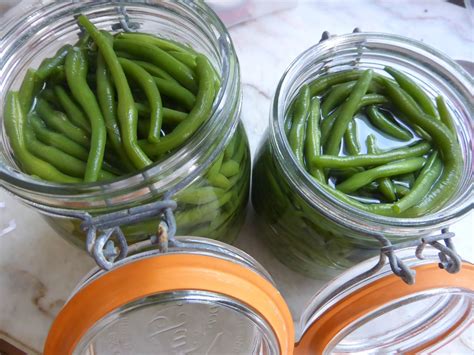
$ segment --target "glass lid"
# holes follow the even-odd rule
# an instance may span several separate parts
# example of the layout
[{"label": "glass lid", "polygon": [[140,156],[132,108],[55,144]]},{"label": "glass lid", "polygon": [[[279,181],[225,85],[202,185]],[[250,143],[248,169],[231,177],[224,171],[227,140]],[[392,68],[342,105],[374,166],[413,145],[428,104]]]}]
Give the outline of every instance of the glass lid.
[{"label": "glass lid", "polygon": [[151,251],[130,256],[116,263],[110,271],[95,269],[80,283],[52,325],[45,346],[45,354],[193,354],[291,354],[294,342],[294,331],[291,315],[285,302],[273,284],[269,275],[258,262],[240,250],[226,244],[203,238],[191,237],[179,237],[167,253]]},{"label": "glass lid", "polygon": [[472,327],[474,299],[474,265],[464,260],[460,273],[449,274],[438,266],[438,251],[433,248],[425,248],[424,259],[415,258],[414,247],[398,251],[397,256],[416,272],[416,284],[408,285],[393,274],[388,264],[374,275],[354,282],[358,276],[375,264],[378,258],[373,258],[350,269],[326,285],[313,299],[300,320],[298,340],[295,353],[299,355],[317,353],[332,354],[411,353],[445,351],[449,348],[456,353],[471,353],[473,349],[472,338]]}]

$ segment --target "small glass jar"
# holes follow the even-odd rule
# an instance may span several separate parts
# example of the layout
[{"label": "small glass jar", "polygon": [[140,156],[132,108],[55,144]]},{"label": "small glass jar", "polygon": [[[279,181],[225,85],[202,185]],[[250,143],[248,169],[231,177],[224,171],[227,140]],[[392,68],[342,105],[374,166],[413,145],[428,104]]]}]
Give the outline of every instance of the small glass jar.
[{"label": "small glass jar", "polygon": [[367,278],[359,276],[376,263],[375,258],[350,269],[322,288],[311,301],[300,319],[293,320],[287,305],[264,268],[244,252],[225,244],[203,238],[179,237],[180,247],[171,247],[166,254],[149,251],[120,261],[108,272],[95,269],[80,283],[55,320],[49,332],[44,349],[44,355],[67,354],[199,354],[263,354],[304,355],[338,353],[406,353],[448,351],[455,353],[469,353],[469,335],[472,325],[474,294],[472,282],[474,275],[474,265],[464,261],[460,273],[451,275],[437,266],[438,252],[435,248],[426,248],[423,260],[414,258],[414,248],[404,249],[398,253],[400,260],[416,271],[418,277],[416,285],[408,285],[392,273],[389,264]]},{"label": "small glass jar", "polygon": [[[85,238],[78,219],[68,218],[72,212],[86,212],[95,216],[126,209],[161,199],[163,195],[187,179],[190,183],[173,197],[179,205],[175,213],[179,234],[203,235],[228,242],[233,242],[244,220],[249,191],[250,167],[250,157],[247,136],[240,121],[241,95],[239,66],[232,42],[225,27],[212,10],[201,2],[123,1],[118,3],[89,1],[85,2],[65,2],[44,1],[40,2],[21,2],[2,19],[2,40],[0,44],[0,107],[4,106],[6,91],[18,88],[28,68],[36,68],[43,58],[50,57],[65,43],[74,43],[80,30],[74,17],[85,13],[99,28],[115,32],[125,22],[132,28],[187,44],[208,57],[220,75],[222,85],[215,100],[212,115],[185,144],[168,156],[143,170],[110,182],[101,183],[68,185],[39,181],[21,172],[18,168],[2,126],[0,154],[0,184],[24,202],[47,215],[48,222],[64,237],[83,248]],[[215,162],[235,160],[240,168],[237,174],[226,176],[227,184],[212,190],[206,201],[190,201],[182,195],[201,188],[214,187],[208,179],[208,172]],[[122,227],[129,243],[137,242],[157,232],[158,220]]]},{"label": "small glass jar", "polygon": [[[438,231],[454,223],[472,208],[473,160],[472,143],[473,91],[473,79],[460,66],[443,54],[420,42],[396,35],[372,33],[356,33],[329,38],[302,53],[289,67],[279,82],[270,111],[270,125],[257,156],[253,176],[252,201],[264,231],[262,235],[266,244],[281,261],[289,267],[308,276],[323,279],[330,278],[347,268],[376,254],[381,247],[373,235],[386,236],[393,244],[411,241]],[[302,85],[328,73],[357,68],[362,70],[370,68],[382,74],[387,64],[410,75],[432,98],[436,95],[443,95],[455,117],[457,136],[461,146],[464,163],[461,181],[450,201],[437,211],[418,218],[395,218],[366,213],[342,202],[323,189],[295,160],[284,132],[285,113]]]}]

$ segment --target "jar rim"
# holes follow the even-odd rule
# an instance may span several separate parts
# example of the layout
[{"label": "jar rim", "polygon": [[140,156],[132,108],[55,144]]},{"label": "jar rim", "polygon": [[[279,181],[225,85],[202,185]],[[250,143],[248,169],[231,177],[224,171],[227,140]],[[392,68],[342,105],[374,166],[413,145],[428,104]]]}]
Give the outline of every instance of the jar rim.
[{"label": "jar rim", "polygon": [[[397,49],[409,49],[415,51],[417,56],[428,62],[432,62],[432,58],[436,58],[447,72],[455,78],[459,87],[463,88],[463,96],[470,98],[465,101],[470,104],[469,110],[472,110],[472,97],[468,96],[474,85],[474,79],[458,64],[443,53],[424,43],[404,36],[375,32],[360,32],[335,36],[319,43],[309,48],[299,55],[286,69],[279,82],[273,98],[270,110],[270,141],[284,174],[292,187],[309,203],[325,216],[355,231],[367,234],[375,234],[391,232],[396,234],[410,233],[413,228],[421,228],[440,229],[454,222],[469,212],[473,207],[472,197],[473,169],[469,170],[468,177],[471,187],[462,192],[458,199],[457,203],[442,208],[419,217],[407,218],[389,217],[366,212],[342,201],[322,187],[296,160],[284,132],[283,119],[287,108],[285,104],[285,95],[292,82],[303,67],[303,62],[307,64],[316,63],[319,56],[329,52],[335,52],[345,44],[359,45],[371,41],[378,43],[383,43],[384,48]],[[359,56],[364,56],[364,48],[359,48]],[[472,129],[468,133],[472,142]],[[362,220],[369,226],[363,225]]]},{"label": "jar rim", "polygon": [[[92,183],[64,184],[35,179],[29,175],[2,163],[0,165],[0,175],[3,187],[9,190],[18,190],[50,196],[82,195],[88,198],[106,193],[116,193],[124,190],[131,191],[146,187],[148,178],[160,174],[187,169],[188,180],[192,182],[191,174],[195,178],[212,162],[214,154],[206,159],[205,163],[198,166],[192,166],[191,161],[197,152],[208,149],[215,145],[215,151],[221,151],[230,137],[237,127],[238,121],[228,114],[232,110],[240,111],[241,99],[239,92],[240,70],[235,50],[229,34],[225,26],[214,11],[203,2],[152,3],[144,1],[124,1],[120,6],[136,6],[167,9],[171,6],[178,7],[188,14],[195,15],[192,19],[188,17],[196,27],[205,25],[207,30],[213,35],[217,50],[222,63],[220,70],[221,86],[216,96],[210,117],[185,143],[170,154],[163,160],[155,162],[142,170],[121,176],[111,181],[100,181]],[[8,12],[10,18],[0,30],[4,35],[0,61],[4,64],[9,54],[7,43],[19,34],[15,31],[22,19],[37,19],[39,23],[42,18],[42,12],[47,11],[48,16],[56,11],[64,11],[67,5],[51,2],[45,4],[44,2],[28,8],[28,16],[23,12],[12,13],[21,3]],[[108,4],[92,2],[70,3],[69,5],[75,12],[80,11],[87,15],[102,6],[112,6],[116,8],[116,4]],[[217,132],[227,130],[226,139],[216,145],[211,137]],[[178,183],[167,178],[162,182],[163,186],[154,189],[164,191]],[[4,65],[0,69],[0,76],[6,75]],[[16,21],[12,20],[12,16],[17,16]],[[117,11],[117,20],[120,15]]]}]

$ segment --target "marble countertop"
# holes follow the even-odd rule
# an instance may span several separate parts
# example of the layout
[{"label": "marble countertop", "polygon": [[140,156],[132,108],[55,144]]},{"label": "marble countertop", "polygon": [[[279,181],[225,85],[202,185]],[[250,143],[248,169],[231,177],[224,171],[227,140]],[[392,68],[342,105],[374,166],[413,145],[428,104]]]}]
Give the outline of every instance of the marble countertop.
[{"label": "marble countertop", "polygon": [[[293,59],[304,50],[319,41],[322,31],[327,30],[334,34],[350,33],[356,26],[365,31],[375,31],[401,34],[427,43],[444,52],[453,58],[474,61],[474,44],[473,13],[464,8],[436,0],[414,1],[394,1],[330,0],[314,1],[293,3],[276,12],[232,26],[230,31],[240,59],[244,97],[242,117],[249,136],[253,153],[268,123],[268,112],[270,100],[280,76]],[[69,244],[58,236],[39,215],[17,202],[4,192],[0,190],[0,201],[5,202],[0,207],[0,229],[6,226],[12,227],[10,232],[0,236],[0,337],[6,337],[20,343],[30,353],[40,352],[51,322],[77,283],[95,265],[86,253]],[[269,270],[289,304],[296,319],[322,282],[307,279],[288,270],[271,256],[256,238],[255,217],[251,211],[236,245],[254,256]],[[474,259],[474,249],[471,232],[473,219],[472,214],[452,227],[457,234],[456,243],[463,257]]]}]

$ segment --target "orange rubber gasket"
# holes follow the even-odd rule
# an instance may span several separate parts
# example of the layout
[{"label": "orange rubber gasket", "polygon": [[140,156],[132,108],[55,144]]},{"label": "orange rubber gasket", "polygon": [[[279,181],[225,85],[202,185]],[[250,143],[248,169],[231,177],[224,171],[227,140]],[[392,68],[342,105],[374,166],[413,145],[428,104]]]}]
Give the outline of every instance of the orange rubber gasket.
[{"label": "orange rubber gasket", "polygon": [[[440,269],[437,264],[429,264],[416,267],[417,278],[415,285],[407,285],[398,277],[392,274],[375,281],[351,294],[333,306],[319,317],[307,330],[294,351],[295,355],[306,355],[323,354],[326,347],[335,336],[354,321],[383,306],[388,303],[406,296],[431,289],[455,287],[474,291],[474,265],[463,262],[461,271],[456,274],[449,274],[444,270]],[[429,342],[415,350],[420,351],[433,344]]]},{"label": "orange rubber gasket", "polygon": [[228,261],[208,256],[185,254],[171,254],[147,258],[124,265],[105,274],[84,287],[66,304],[53,323],[46,341],[44,351],[44,355],[71,354],[80,340],[93,325],[105,316],[116,309],[141,298],[159,293],[183,290],[196,290],[213,292],[231,297],[249,306],[268,322],[275,334],[282,354],[292,354],[294,345],[294,329],[293,322],[289,309],[282,296],[271,283],[255,272],[244,266]]}]

